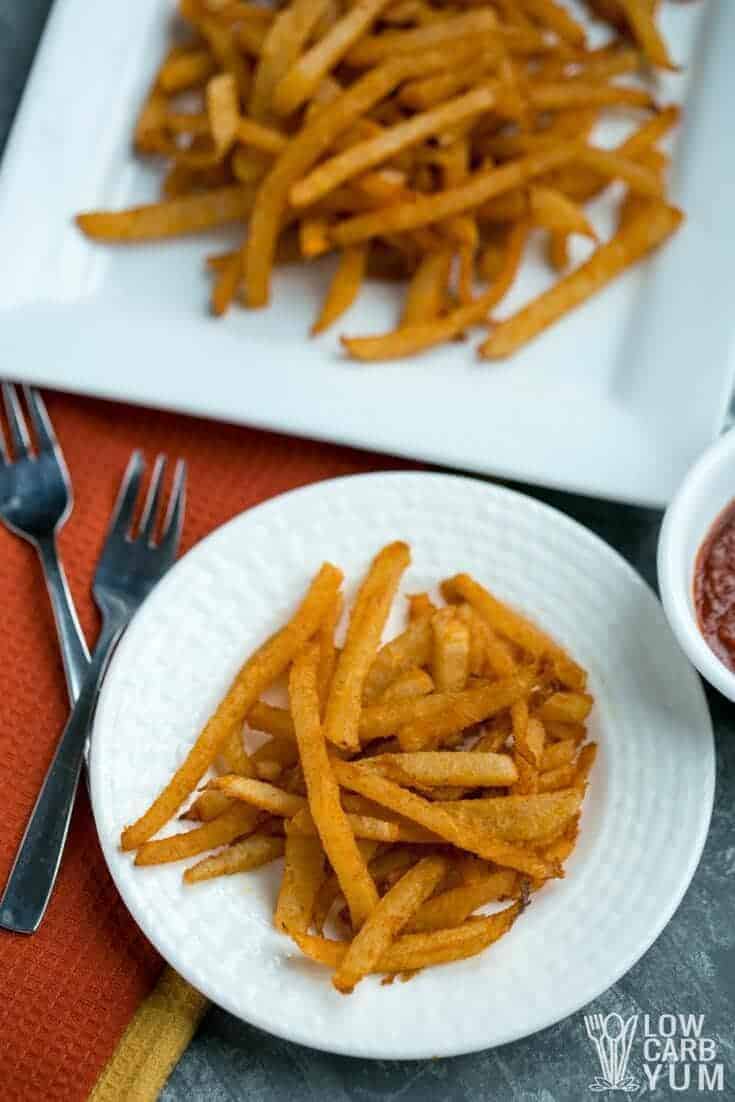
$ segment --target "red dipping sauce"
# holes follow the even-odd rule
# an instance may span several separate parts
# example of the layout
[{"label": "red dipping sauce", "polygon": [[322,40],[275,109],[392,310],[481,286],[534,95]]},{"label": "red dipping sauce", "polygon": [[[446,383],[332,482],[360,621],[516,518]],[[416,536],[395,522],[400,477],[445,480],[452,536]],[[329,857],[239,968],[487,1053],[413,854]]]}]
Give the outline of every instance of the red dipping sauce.
[{"label": "red dipping sauce", "polygon": [[696,558],[694,574],[694,600],[699,626],[703,636],[711,649],[729,669],[735,672],[735,499],[718,516],[701,546]]}]

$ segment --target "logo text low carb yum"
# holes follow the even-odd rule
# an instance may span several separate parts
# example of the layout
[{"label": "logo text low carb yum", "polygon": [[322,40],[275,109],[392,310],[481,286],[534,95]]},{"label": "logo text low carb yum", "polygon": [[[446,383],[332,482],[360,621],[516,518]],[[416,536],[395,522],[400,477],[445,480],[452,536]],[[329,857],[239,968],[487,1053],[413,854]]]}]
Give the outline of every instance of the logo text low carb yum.
[{"label": "logo text low carb yum", "polygon": [[649,1014],[636,1014],[624,1019],[618,1013],[606,1015],[596,1014],[585,1015],[585,1028],[597,1054],[601,1072],[589,1085],[591,1091],[614,1091],[632,1094],[644,1087],[649,1090],[666,1089],[673,1093],[695,1090],[705,1093],[725,1092],[724,1065],[717,1060],[717,1047],[714,1039],[705,1035],[704,1015],[664,1013],[656,1017]]}]

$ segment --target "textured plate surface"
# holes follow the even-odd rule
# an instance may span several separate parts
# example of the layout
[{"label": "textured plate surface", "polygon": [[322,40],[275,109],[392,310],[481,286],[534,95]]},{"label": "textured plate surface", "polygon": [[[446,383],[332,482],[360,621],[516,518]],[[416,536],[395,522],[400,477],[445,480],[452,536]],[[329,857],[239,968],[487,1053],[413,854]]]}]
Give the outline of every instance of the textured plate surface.
[{"label": "textured plate surface", "polygon": [[[169,574],[134,620],[113,661],[98,707],[92,754],[92,799],[105,857],[128,908],[163,956],[195,986],[233,1013],[271,1032],[314,1047],[358,1056],[412,1058],[457,1054],[513,1040],[550,1025],[594,998],[631,967],[667,923],[691,879],[706,835],[713,795],[714,761],[710,720],[699,681],[676,646],[657,600],[630,567],[608,546],[563,515],[521,495],[474,481],[440,474],[374,474],[322,483],[283,496],[235,519],[189,553]],[[596,702],[591,728],[601,747],[585,806],[579,845],[567,867],[567,877],[544,888],[507,937],[480,958],[423,972],[409,982],[383,986],[371,977],[348,999],[333,991],[327,970],[302,959],[289,940],[274,930],[271,917],[281,867],[185,888],[180,864],[139,870],[118,848],[119,829],[141,812],[181,760],[245,655],[286,617],[320,563],[329,558],[345,570],[351,591],[375,550],[394,537],[410,541],[414,556],[402,592],[418,591],[461,569],[468,570],[555,634],[589,670]]]},{"label": "textured plate surface", "polygon": [[[84,239],[73,223],[75,211],[145,203],[158,195],[161,169],[132,155],[133,124],[167,41],[174,0],[134,0],[116,4],[56,0],[0,171],[0,256],[14,258],[0,267],[0,355],[16,377],[59,388],[169,408],[430,461],[439,464],[646,504],[664,505],[691,464],[722,427],[732,382],[735,210],[727,183],[735,177],[735,142],[729,141],[735,2],[661,4],[661,25],[682,72],[657,76],[660,101],[685,103],[684,120],[673,145],[672,196],[687,211],[687,223],[656,257],[637,266],[506,363],[480,364],[474,350],[478,340],[450,343],[408,362],[356,366],[343,357],[336,334],[380,333],[396,323],[399,292],[394,285],[371,283],[335,329],[314,340],[306,335],[328,280],[332,259],[278,269],[269,310],[234,310],[220,320],[208,316],[209,281],[203,257],[239,242],[240,229],[140,247],[106,247]],[[540,231],[517,285],[500,313],[512,311],[552,282]],[[613,231],[620,192],[615,186],[591,205],[590,216],[604,239]],[[608,112],[593,136],[603,146],[615,143],[640,120],[629,114]],[[584,258],[591,245],[578,236],[572,243],[574,263]],[[600,22],[590,24],[590,43],[604,42],[607,32]]]}]

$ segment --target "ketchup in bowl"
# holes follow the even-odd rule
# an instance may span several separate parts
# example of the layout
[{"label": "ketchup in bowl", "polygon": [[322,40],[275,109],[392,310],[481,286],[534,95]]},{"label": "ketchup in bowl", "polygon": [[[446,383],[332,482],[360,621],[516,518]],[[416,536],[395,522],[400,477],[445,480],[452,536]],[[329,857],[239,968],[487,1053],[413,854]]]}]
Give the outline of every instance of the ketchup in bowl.
[{"label": "ketchup in bowl", "polygon": [[711,649],[729,669],[735,672],[735,499],[718,516],[701,546],[696,558],[694,574],[694,600],[700,631]]}]

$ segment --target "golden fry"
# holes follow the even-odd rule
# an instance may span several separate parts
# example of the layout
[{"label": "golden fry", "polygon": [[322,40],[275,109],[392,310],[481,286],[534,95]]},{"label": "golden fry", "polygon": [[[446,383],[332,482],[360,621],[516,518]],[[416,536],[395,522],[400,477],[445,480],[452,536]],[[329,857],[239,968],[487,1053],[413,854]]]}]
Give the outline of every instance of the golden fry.
[{"label": "golden fry", "polygon": [[256,834],[232,844],[215,855],[205,858],[184,871],[183,878],[185,883],[197,883],[222,876],[234,875],[260,867],[284,855],[284,839],[270,835]]},{"label": "golden fry", "polygon": [[307,932],[310,926],[316,897],[325,875],[324,851],[318,838],[287,832],[285,847],[285,866],[274,917],[275,926],[284,932]]},{"label": "golden fry", "polygon": [[454,612],[450,607],[436,612],[432,618],[432,645],[431,668],[434,683],[438,692],[459,692],[465,688],[469,674],[470,646],[470,628]]},{"label": "golden fry", "polygon": [[366,244],[348,247],[343,250],[318,318],[311,328],[311,335],[317,335],[325,330],[347,311],[358,296],[363,280],[367,262],[368,248]]},{"label": "golden fry", "polygon": [[143,866],[170,862],[193,856],[220,845],[224,845],[254,830],[258,820],[258,812],[255,808],[233,805],[225,810],[220,816],[190,831],[147,842],[141,845],[136,855],[135,864]]},{"label": "golden fry", "polygon": [[329,742],[347,749],[359,749],[359,726],[362,695],[367,675],[375,658],[389,610],[400,579],[410,560],[410,552],[406,543],[396,542],[387,546],[376,556],[360,588],[351,615],[346,640],[336,664],[325,712],[324,735]]},{"label": "golden fry", "polygon": [[374,909],[378,899],[377,892],[340,802],[339,790],[326,749],[325,734],[321,726],[317,679],[318,648],[314,646],[305,649],[296,657],[289,680],[289,692],[301,762],[306,782],[310,810],[328,859],[338,878],[349,907],[354,928],[358,929]]},{"label": "golden fry", "polygon": [[179,236],[183,234],[202,232],[246,217],[253,207],[254,195],[252,190],[242,186],[227,186],[219,189],[116,212],[87,212],[76,216],[77,225],[87,236],[98,240],[120,242],[131,242]]}]

